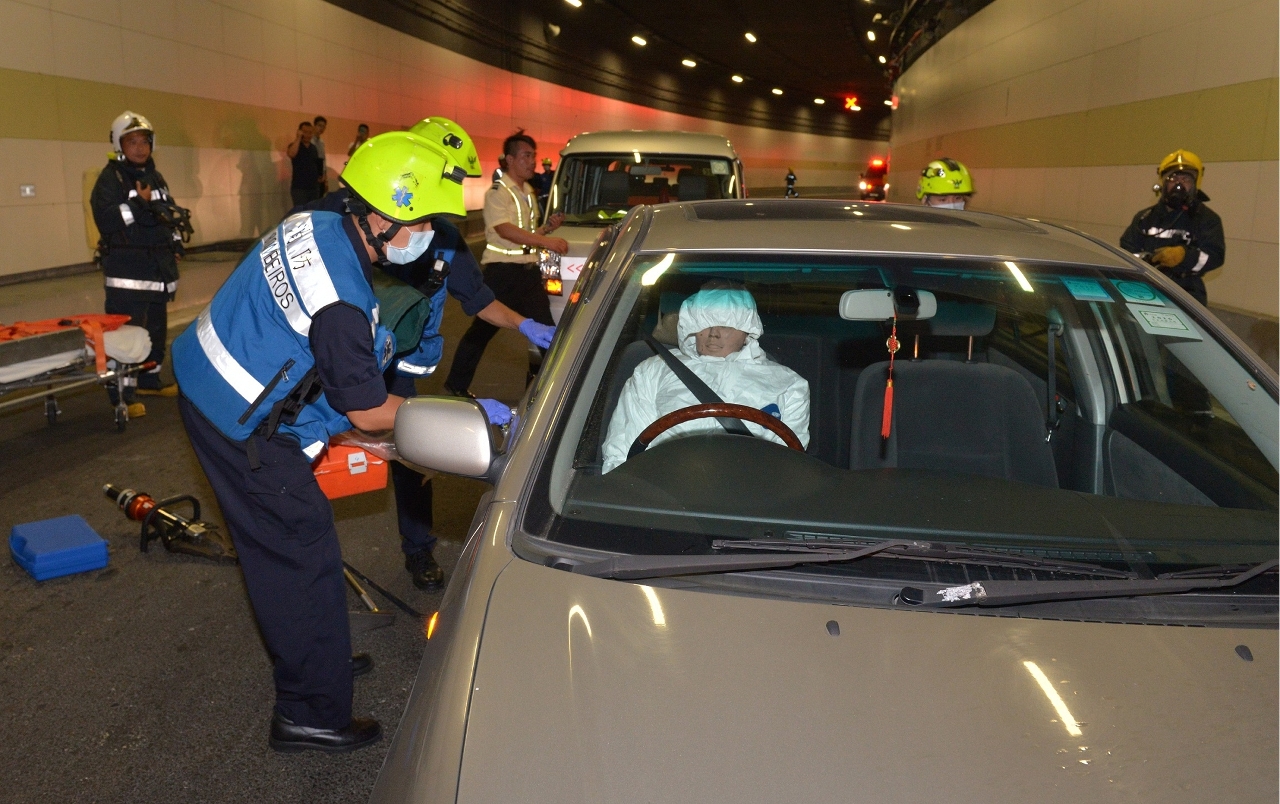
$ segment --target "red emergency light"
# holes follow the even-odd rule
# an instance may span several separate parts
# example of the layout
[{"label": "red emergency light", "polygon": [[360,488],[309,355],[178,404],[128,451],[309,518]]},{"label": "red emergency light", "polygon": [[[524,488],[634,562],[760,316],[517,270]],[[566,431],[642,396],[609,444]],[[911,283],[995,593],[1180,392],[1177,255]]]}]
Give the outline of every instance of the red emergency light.
[{"label": "red emergency light", "polygon": [[871,166],[876,167],[883,167],[884,163],[883,159],[877,158],[871,159]]},{"label": "red emergency light", "polygon": [[862,108],[858,105],[858,100],[856,96],[849,96],[845,98],[844,108],[847,110],[858,111]]}]

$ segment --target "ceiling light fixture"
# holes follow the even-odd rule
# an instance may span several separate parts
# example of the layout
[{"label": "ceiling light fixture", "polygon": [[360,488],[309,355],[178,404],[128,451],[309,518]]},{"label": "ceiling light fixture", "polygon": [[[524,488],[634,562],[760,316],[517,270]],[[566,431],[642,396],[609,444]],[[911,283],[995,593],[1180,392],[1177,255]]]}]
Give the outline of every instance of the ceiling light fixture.
[{"label": "ceiling light fixture", "polygon": [[882,55],[878,57],[878,60],[880,64],[884,64],[888,61],[887,60],[885,56]]},{"label": "ceiling light fixture", "polygon": [[867,33],[867,37],[869,41],[876,41],[876,36],[874,31],[868,30]]},{"label": "ceiling light fixture", "polygon": [[578,8],[582,7],[582,0],[565,0],[565,2],[573,7]]},{"label": "ceiling light fixture", "polygon": [[783,90],[779,88],[773,88],[771,91],[773,95],[779,96],[783,95]]},{"label": "ceiling light fixture", "polygon": [[817,105],[821,105],[825,104],[825,99],[821,98],[815,98],[813,102]]},{"label": "ceiling light fixture", "polygon": [[742,83],[744,80],[743,76],[737,74],[731,75],[731,80],[735,83]]},{"label": "ceiling light fixture", "polygon": [[745,35],[746,40],[750,43],[754,43],[757,42],[757,38],[754,34],[750,32],[746,32]]},{"label": "ceiling light fixture", "polygon": [[892,107],[893,105],[893,101],[889,99],[887,99],[883,101],[884,105]]},{"label": "ceiling light fixture", "polygon": [[688,68],[692,68],[697,66],[697,62],[691,59],[686,58],[681,61],[682,65]]},{"label": "ceiling light fixture", "polygon": [[637,45],[643,47],[648,44],[647,40],[642,37],[638,35],[631,36],[631,41]]}]

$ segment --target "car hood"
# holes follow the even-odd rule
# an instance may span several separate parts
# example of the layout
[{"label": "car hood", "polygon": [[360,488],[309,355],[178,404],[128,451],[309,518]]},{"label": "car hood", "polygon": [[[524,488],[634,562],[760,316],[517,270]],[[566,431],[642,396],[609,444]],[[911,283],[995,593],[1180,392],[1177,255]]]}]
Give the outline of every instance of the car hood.
[{"label": "car hood", "polygon": [[457,801],[588,802],[931,802],[1259,801],[1277,801],[1277,631],[1064,622],[954,613],[862,608],[661,588],[580,576],[516,559],[499,576],[490,599],[470,704]]}]

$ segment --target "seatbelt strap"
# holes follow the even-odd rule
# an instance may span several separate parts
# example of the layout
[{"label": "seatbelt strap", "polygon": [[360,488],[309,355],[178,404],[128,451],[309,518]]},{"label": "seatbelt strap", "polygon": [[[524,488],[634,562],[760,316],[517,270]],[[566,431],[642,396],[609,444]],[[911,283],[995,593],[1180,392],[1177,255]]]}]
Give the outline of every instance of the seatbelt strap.
[{"label": "seatbelt strap", "polygon": [[1048,364],[1046,376],[1047,395],[1046,426],[1047,430],[1046,441],[1049,441],[1060,424],[1057,401],[1056,384],[1056,339],[1063,331],[1063,325],[1059,323],[1049,323],[1047,333],[1047,356]]},{"label": "seatbelt strap", "polygon": [[[725,404],[723,400],[702,380],[667,349],[660,344],[650,334],[644,334],[643,339],[702,404]],[[719,423],[729,434],[751,436],[750,432],[740,419],[729,417],[716,417]]]}]

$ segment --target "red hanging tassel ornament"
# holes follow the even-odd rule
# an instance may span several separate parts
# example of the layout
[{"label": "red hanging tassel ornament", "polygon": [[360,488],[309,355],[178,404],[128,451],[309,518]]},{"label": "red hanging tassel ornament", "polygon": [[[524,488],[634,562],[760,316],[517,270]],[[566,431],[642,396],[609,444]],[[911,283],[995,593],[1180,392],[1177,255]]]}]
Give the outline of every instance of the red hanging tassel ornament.
[{"label": "red hanging tassel ornament", "polygon": [[889,353],[889,364],[884,399],[881,435],[883,440],[887,441],[891,432],[893,404],[893,376],[894,356],[900,348],[900,343],[896,334],[896,314],[892,326],[891,334],[885,343]]}]

